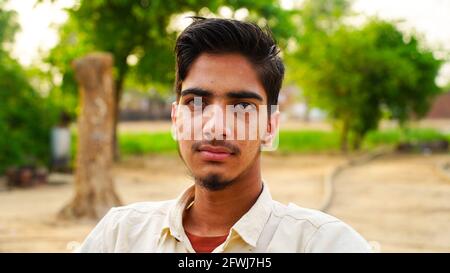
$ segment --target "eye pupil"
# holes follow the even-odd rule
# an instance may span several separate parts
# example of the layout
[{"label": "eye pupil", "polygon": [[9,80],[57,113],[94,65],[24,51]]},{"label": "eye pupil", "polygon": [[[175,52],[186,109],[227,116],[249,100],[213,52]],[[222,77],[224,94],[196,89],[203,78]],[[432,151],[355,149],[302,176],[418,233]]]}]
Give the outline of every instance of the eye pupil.
[{"label": "eye pupil", "polygon": [[241,110],[247,109],[252,106],[252,104],[247,102],[241,102],[237,104],[236,103],[235,107]]},{"label": "eye pupil", "polygon": [[192,99],[188,101],[187,104],[193,106],[203,106],[204,104],[205,103],[200,100],[199,100]]}]

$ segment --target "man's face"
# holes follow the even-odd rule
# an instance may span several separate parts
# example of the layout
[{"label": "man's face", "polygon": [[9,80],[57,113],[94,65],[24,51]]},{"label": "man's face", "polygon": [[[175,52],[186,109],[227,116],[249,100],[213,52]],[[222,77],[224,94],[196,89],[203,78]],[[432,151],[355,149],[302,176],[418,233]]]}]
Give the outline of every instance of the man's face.
[{"label": "man's face", "polygon": [[[270,126],[267,122],[267,110],[262,108],[267,104],[267,96],[255,70],[249,61],[243,56],[239,54],[209,54],[203,53],[193,62],[185,79],[182,83],[181,94],[178,103],[172,110],[172,121],[178,132],[179,151],[181,156],[194,178],[213,190],[217,190],[225,187],[234,180],[251,169],[255,164],[259,164],[259,157],[261,141],[267,131],[271,131]],[[180,131],[189,129],[188,134],[180,139]],[[253,118],[260,114],[257,121]],[[242,135],[242,128],[246,129]]]}]

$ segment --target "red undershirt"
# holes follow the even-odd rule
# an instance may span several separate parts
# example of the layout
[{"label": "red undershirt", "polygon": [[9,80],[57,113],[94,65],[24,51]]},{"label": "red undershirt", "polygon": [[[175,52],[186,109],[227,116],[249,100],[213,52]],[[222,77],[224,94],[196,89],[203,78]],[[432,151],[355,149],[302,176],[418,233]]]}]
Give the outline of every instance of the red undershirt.
[{"label": "red undershirt", "polygon": [[209,253],[213,251],[214,249],[225,241],[228,235],[218,236],[211,236],[205,237],[194,235],[186,231],[185,232],[186,234],[189,239],[194,250],[198,253]]}]

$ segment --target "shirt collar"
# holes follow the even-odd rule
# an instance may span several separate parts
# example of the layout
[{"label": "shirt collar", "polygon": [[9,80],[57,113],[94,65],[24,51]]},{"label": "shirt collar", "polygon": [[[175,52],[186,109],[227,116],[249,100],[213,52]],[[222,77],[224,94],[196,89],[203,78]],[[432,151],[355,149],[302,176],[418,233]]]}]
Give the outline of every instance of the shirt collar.
[{"label": "shirt collar", "polygon": [[[249,210],[233,225],[232,230],[236,232],[245,242],[256,248],[256,244],[269,218],[272,207],[272,198],[268,187],[266,183],[263,183],[263,189],[257,200]],[[172,236],[181,241],[184,236],[183,219],[183,214],[185,209],[192,201],[194,199],[195,185],[192,185],[183,192],[176,200],[175,204],[171,207],[163,225],[162,233],[165,231],[169,231]]]},{"label": "shirt collar", "polygon": [[246,241],[250,246],[256,247],[256,244],[268,220],[272,210],[272,198],[267,184],[263,183],[263,189],[260,195],[257,200],[247,213],[246,213],[233,225],[232,229],[236,231],[244,241]]},{"label": "shirt collar", "polygon": [[177,198],[176,202],[169,211],[168,218],[168,227],[172,236],[173,236],[180,241],[183,234],[184,234],[183,219],[184,210],[189,204],[194,199],[195,185],[193,185],[188,188]]}]

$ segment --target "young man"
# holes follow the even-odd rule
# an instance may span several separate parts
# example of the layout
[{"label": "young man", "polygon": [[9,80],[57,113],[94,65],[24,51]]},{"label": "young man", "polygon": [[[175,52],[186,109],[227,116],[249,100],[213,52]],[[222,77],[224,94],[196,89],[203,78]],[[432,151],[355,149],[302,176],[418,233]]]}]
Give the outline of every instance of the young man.
[{"label": "young man", "polygon": [[[314,210],[302,208],[292,204],[284,205],[271,199],[268,186],[261,177],[260,157],[261,147],[271,146],[278,127],[279,112],[275,109],[284,73],[284,66],[278,54],[278,49],[270,34],[253,24],[234,20],[195,18],[194,22],[181,33],[177,40],[175,50],[177,59],[176,80],[177,102],[173,104],[172,119],[178,141],[179,154],[196,182],[176,199],[162,202],[144,202],[111,209],[90,234],[80,248],[80,252],[369,252],[370,248],[366,241],[350,227],[336,218]],[[251,118],[251,114],[258,114],[258,122]],[[243,128],[244,133],[238,131]]]}]

